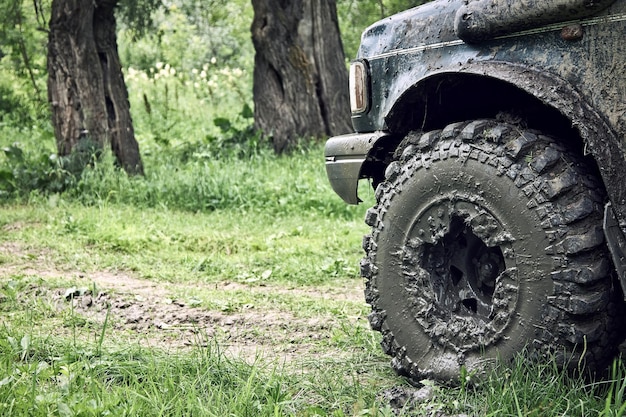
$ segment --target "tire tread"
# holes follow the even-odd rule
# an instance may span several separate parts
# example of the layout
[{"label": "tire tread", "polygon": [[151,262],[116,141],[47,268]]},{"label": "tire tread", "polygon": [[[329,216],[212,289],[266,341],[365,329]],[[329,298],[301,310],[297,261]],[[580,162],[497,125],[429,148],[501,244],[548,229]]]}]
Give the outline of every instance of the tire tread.
[{"label": "tire tread", "polygon": [[[554,291],[548,298],[550,306],[543,312],[546,328],[538,339],[536,349],[548,350],[555,338],[568,347],[572,357],[585,353],[586,365],[591,368],[602,366],[613,356],[616,340],[621,339],[621,331],[608,306],[614,305],[612,266],[605,247],[603,233],[599,227],[604,199],[602,188],[579,159],[566,151],[556,140],[542,134],[513,125],[492,120],[451,123],[440,131],[409,133],[397,161],[391,163],[385,172],[386,178],[376,189],[376,205],[367,212],[365,221],[373,230],[364,240],[365,256],[361,263],[361,273],[366,282],[366,300],[373,307],[370,316],[371,328],[383,333],[382,349],[393,358],[393,366],[399,374],[406,375],[415,380],[424,377],[434,377],[408,357],[404,347],[400,347],[386,324],[388,318],[379,302],[377,282],[380,278],[376,267],[377,237],[383,228],[385,208],[396,193],[401,192],[402,185],[415,170],[426,169],[434,162],[445,158],[473,159],[494,166],[501,175],[507,175],[528,198],[527,208],[535,211],[552,243],[546,250],[546,254],[553,257],[557,266],[551,274],[551,279],[555,282]],[[583,340],[594,345],[581,350]]]}]

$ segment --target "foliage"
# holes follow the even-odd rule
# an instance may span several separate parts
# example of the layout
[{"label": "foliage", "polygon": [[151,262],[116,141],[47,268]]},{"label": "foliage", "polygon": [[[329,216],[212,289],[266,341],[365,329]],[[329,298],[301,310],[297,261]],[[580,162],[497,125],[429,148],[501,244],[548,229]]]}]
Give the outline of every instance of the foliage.
[{"label": "foliage", "polygon": [[139,32],[131,25],[125,24],[126,20],[122,20],[121,29],[118,33],[121,59],[126,65],[146,72],[158,62],[164,62],[181,72],[187,72],[211,62],[227,67],[244,68],[248,71],[252,71],[254,53],[249,32],[249,27],[252,20],[252,9],[249,1],[245,0],[230,1],[222,0],[213,0],[207,1],[196,0],[192,1],[174,1],[153,11],[150,16],[152,25],[151,30]]},{"label": "foliage", "polygon": [[[108,163],[97,164],[94,168],[89,168],[83,173],[80,183],[69,193],[73,197],[87,204],[96,204],[101,200],[135,205],[139,207],[154,207],[163,206],[186,211],[205,211],[229,209],[235,210],[270,211],[276,214],[283,214],[303,210],[319,212],[334,216],[348,215],[347,207],[334,195],[325,181],[320,146],[315,146],[288,157],[277,157],[267,147],[260,150],[242,147],[242,152],[252,154],[246,158],[222,155],[218,158],[214,157],[211,146],[200,144],[196,146],[186,145],[173,152],[152,154],[144,159],[146,170],[146,178],[130,178]],[[295,168],[298,175],[292,175]]]},{"label": "foliage", "polygon": [[121,20],[127,29],[132,35],[133,39],[143,36],[148,32],[152,30],[154,24],[153,15],[163,4],[162,0],[125,0],[118,3],[118,15]]},{"label": "foliage", "polygon": [[46,81],[46,35],[44,31],[45,25],[45,18],[43,14],[49,9],[49,3],[44,0],[37,0],[32,3],[27,3],[22,0],[11,0],[0,3],[0,123],[31,124],[46,117],[45,89]]},{"label": "foliage", "polygon": [[9,195],[13,193],[27,193],[33,190],[57,191],[61,191],[67,187],[72,181],[60,164],[58,158],[53,154],[48,157],[44,154],[38,155],[33,157],[24,152],[17,142],[11,145],[2,149],[7,161],[0,170],[0,195]]},{"label": "foliage", "polygon": [[45,0],[38,0],[27,4],[22,0],[10,0],[0,3],[0,58],[6,58],[12,68],[22,74],[26,74],[30,69],[45,70],[45,30],[47,18],[45,14],[49,12],[50,2]]},{"label": "foliage", "polygon": [[[243,69],[217,65],[217,61],[214,59],[198,68],[193,68],[187,71],[178,70],[168,63],[158,62],[146,71],[129,67],[126,75],[135,128],[143,150],[149,153],[151,144],[155,143],[162,150],[169,148],[176,148],[182,144],[201,142],[219,144],[220,139],[232,142],[232,138],[224,137],[230,135],[237,137],[243,142],[247,140],[241,137],[241,132],[249,132],[253,137],[256,133],[251,128],[253,121],[249,103],[252,103],[250,74]],[[224,125],[228,120],[229,126]]]},{"label": "foliage", "polygon": [[[145,158],[155,157],[162,160],[155,163],[172,171],[189,172],[181,165],[217,158],[249,158],[270,146],[253,128],[249,75],[242,69],[217,66],[214,60],[186,72],[178,71],[168,64],[158,62],[146,72],[129,67],[126,75],[135,128]],[[80,184],[73,192],[78,194],[92,187],[81,181],[82,168],[76,165],[97,162],[93,155],[85,157],[85,148],[68,157],[60,158],[50,149],[54,142],[49,122],[29,119],[29,113],[20,116],[13,102],[18,102],[18,94],[26,96],[26,92],[16,88],[2,90],[4,83],[0,80],[0,92],[8,90],[11,101],[3,101],[10,111],[0,137],[0,146],[5,149],[0,158],[0,188],[3,197],[25,196],[32,192],[52,193],[65,191]],[[91,167],[112,172],[123,178],[109,158],[107,167],[100,163]],[[18,121],[29,121],[30,128],[17,128]],[[93,169],[86,178],[96,181],[99,176]],[[168,172],[161,175],[166,179],[172,178]],[[87,194],[80,198],[92,199]],[[97,190],[102,191],[102,186],[96,186]],[[194,209],[201,208],[198,202]],[[177,188],[173,183],[167,186]]]},{"label": "foliage", "polygon": [[0,197],[26,195],[31,192],[55,193],[62,192],[76,185],[85,167],[98,159],[101,151],[97,145],[88,139],[84,139],[75,147],[70,155],[60,157],[53,153],[48,155],[44,153],[28,153],[21,148],[19,143],[14,143],[2,149],[7,163],[0,167]]},{"label": "foliage", "polygon": [[31,84],[12,70],[8,69],[4,72],[4,76],[0,78],[0,125],[27,126],[39,123],[47,114],[47,106],[43,101],[33,100],[33,89]]},{"label": "foliage", "polygon": [[348,0],[337,0],[337,5],[338,17],[344,50],[347,60],[349,61],[355,58],[359,44],[362,31],[367,27],[375,22],[393,14],[409,8],[423,4],[431,0],[372,0],[368,1]]}]

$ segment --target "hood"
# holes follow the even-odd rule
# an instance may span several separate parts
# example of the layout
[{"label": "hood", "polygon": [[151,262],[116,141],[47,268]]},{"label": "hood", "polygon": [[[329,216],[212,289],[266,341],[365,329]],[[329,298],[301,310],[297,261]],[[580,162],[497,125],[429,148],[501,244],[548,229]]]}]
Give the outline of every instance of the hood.
[{"label": "hood", "polygon": [[455,13],[463,5],[463,0],[438,0],[405,11],[377,22],[366,29],[362,35],[358,58],[368,58],[387,53],[391,53],[396,50],[413,48],[439,44],[445,42],[455,41],[459,39],[455,32]]}]

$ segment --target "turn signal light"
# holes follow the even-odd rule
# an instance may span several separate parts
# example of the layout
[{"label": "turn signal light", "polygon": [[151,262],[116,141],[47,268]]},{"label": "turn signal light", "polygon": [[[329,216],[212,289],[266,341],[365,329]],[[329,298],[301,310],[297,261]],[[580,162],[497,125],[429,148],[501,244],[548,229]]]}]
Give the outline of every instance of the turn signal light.
[{"label": "turn signal light", "polygon": [[364,113],[368,108],[369,95],[368,88],[368,76],[367,67],[365,63],[361,61],[355,61],[351,63],[349,77],[350,99],[351,109],[352,113]]}]

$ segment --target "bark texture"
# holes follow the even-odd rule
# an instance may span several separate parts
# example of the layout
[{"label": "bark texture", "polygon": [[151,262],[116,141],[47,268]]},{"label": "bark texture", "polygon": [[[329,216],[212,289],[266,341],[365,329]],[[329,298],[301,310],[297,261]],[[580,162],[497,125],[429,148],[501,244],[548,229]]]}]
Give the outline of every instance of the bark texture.
[{"label": "bark texture", "polygon": [[322,137],[351,132],[348,89],[348,78],[338,25],[335,0],[252,0],[255,15],[251,29],[255,52],[254,86],[255,126],[272,138],[274,148],[278,153],[288,149],[297,138]]},{"label": "bark texture", "polygon": [[52,5],[48,50],[48,93],[59,155],[68,155],[82,139],[89,139],[103,146],[111,146],[120,166],[131,174],[143,174],[143,169],[138,146],[134,136],[127,91],[117,49],[114,11],[118,0],[53,0]]}]

